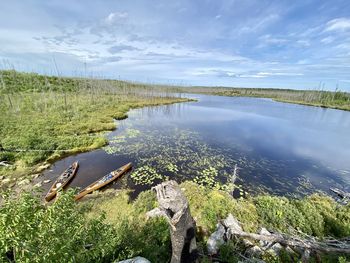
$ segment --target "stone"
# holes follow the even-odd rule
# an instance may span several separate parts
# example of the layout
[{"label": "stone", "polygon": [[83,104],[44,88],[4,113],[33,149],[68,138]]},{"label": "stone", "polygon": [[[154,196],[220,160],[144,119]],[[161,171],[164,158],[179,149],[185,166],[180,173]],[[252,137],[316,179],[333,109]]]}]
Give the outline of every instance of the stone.
[{"label": "stone", "polygon": [[11,179],[7,178],[3,180],[2,183],[5,184],[12,182],[11,181]]},{"label": "stone", "polygon": [[48,179],[48,180],[41,181],[45,184],[50,183],[52,181]]},{"label": "stone", "polygon": [[30,183],[30,180],[29,179],[25,179],[17,183],[18,186],[26,185]]},{"label": "stone", "polygon": [[207,242],[207,246],[208,254],[211,255],[215,255],[218,253],[219,247],[225,243],[224,239],[225,233],[226,231],[224,226],[220,223],[218,223],[217,226],[217,228],[215,232],[211,234]]},{"label": "stone", "polygon": [[37,171],[41,171],[46,169],[51,165],[49,164],[44,164],[40,166],[37,168]]},{"label": "stone", "polygon": [[133,258],[121,261],[120,261],[114,263],[151,263],[150,261],[145,258],[141,257],[136,257],[134,258]]},{"label": "stone", "polygon": [[33,174],[31,177],[33,178],[31,179],[36,179],[41,175],[38,173],[37,174]]},{"label": "stone", "polygon": [[237,219],[234,218],[232,214],[229,214],[227,218],[223,220],[223,225],[228,229],[227,234],[227,239],[230,239],[232,234],[233,236],[235,233],[239,233],[243,231],[241,226]]},{"label": "stone", "polygon": [[42,187],[42,182],[39,182],[33,186],[35,187],[33,188],[37,188]]},{"label": "stone", "polygon": [[255,245],[256,246],[250,247],[246,250],[246,255],[250,257],[256,257],[260,256],[263,252],[261,248],[260,247]]},{"label": "stone", "polygon": [[243,239],[243,243],[245,247],[250,247],[254,246],[254,245],[251,241],[247,239]]},{"label": "stone", "polygon": [[272,254],[278,256],[283,248],[282,245],[278,244],[280,243],[275,243],[268,251]]},{"label": "stone", "polygon": [[289,246],[288,245],[285,249],[285,250],[288,254],[292,254],[292,255],[297,253]]},{"label": "stone", "polygon": [[[263,240],[259,241],[260,245],[263,249],[266,249],[270,247],[272,243],[267,241],[261,241]],[[262,227],[259,232],[260,235],[263,235],[268,236],[272,234],[266,229],[267,228]]]}]

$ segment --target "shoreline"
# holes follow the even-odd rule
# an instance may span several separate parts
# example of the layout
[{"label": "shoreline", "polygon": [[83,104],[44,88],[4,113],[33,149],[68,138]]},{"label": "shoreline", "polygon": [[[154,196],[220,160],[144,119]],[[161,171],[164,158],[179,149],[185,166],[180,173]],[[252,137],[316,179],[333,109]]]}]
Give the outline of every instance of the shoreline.
[{"label": "shoreline", "polygon": [[108,139],[104,135],[109,132],[114,131],[118,128],[117,120],[123,120],[128,118],[128,112],[133,109],[162,106],[170,105],[180,103],[192,102],[196,101],[195,99],[172,97],[165,97],[168,99],[174,99],[175,101],[158,102],[153,104],[151,101],[150,105],[143,105],[131,106],[124,111],[121,116],[110,117],[113,123],[114,128],[97,130],[91,135],[97,135],[97,137],[102,142],[97,144],[95,142],[89,146],[76,148],[76,149],[63,150],[59,153],[54,151],[45,161],[40,162],[28,167],[24,167],[20,165],[14,170],[12,170],[0,176],[0,191],[4,188],[9,188],[16,191],[22,189],[22,185],[28,188],[28,182],[30,187],[34,187],[35,185],[34,181],[42,176],[42,172],[47,169],[56,162],[63,159],[67,157],[86,152],[90,152],[101,148],[109,144]]}]

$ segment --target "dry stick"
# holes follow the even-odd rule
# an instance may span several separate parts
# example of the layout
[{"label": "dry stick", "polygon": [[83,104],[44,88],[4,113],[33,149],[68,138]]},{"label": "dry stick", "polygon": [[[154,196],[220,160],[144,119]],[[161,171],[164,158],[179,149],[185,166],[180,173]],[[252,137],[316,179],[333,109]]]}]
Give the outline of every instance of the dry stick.
[{"label": "dry stick", "polygon": [[[1,83],[4,90],[6,89],[6,86],[4,81],[3,78],[2,73],[0,76]],[[13,104],[10,96],[8,92],[7,94],[7,97],[10,104],[10,108],[13,108]]]},{"label": "dry stick", "polygon": [[252,233],[236,230],[231,230],[231,234],[246,238],[250,238],[252,239],[265,241],[275,243],[279,243],[285,246],[299,247],[311,250],[315,250],[323,252],[332,253],[339,253],[350,254],[350,244],[344,243],[339,241],[336,243],[333,241],[330,242],[333,244],[329,244],[326,242],[322,243],[322,242],[313,241],[309,240],[305,240],[294,237],[283,236],[278,234],[264,235]]}]

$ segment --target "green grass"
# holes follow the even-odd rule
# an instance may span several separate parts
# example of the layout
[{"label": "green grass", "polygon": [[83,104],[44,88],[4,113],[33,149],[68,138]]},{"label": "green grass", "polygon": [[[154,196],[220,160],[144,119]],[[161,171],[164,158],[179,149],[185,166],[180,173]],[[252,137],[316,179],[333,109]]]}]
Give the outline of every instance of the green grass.
[{"label": "green grass", "polygon": [[[112,262],[138,256],[143,256],[153,262],[169,262],[171,255],[171,244],[168,223],[162,218],[147,218],[146,213],[158,205],[154,191],[149,190],[141,193],[136,200],[130,201],[128,190],[110,191],[93,195],[80,202],[73,202],[74,191],[70,190],[60,194],[57,201],[48,206],[41,203],[40,196],[32,193],[23,193],[19,196],[3,195],[0,210],[0,262],[8,262],[6,258],[10,255],[15,256],[17,262]],[[255,232],[262,226],[285,233],[295,234],[296,230],[319,238],[330,237],[344,237],[350,235],[350,205],[340,206],[333,200],[326,196],[316,194],[299,200],[270,196],[261,196],[244,199],[234,199],[225,192],[218,190],[209,190],[192,182],[184,182],[180,186],[187,197],[190,205],[190,211],[196,222],[197,230],[196,237],[200,254],[206,255],[206,242],[209,236],[215,229],[217,221],[232,213],[242,224],[243,228],[247,231]],[[227,262],[236,262],[239,258],[238,253],[243,253],[242,247],[236,240],[222,247],[220,257]],[[282,253],[281,258],[265,257],[266,262],[296,262],[288,259],[287,255]],[[323,262],[333,262],[339,255],[321,255]],[[204,256],[201,262],[211,262]]]},{"label": "green grass", "polygon": [[188,100],[167,96],[163,94],[155,96],[146,88],[142,85],[130,84],[124,82],[105,80],[81,79],[51,77],[34,74],[20,73],[13,71],[1,71],[0,76],[0,144],[3,149],[0,153],[0,161],[6,161],[16,164],[11,168],[0,168],[0,174],[10,174],[19,176],[28,173],[28,168],[32,168],[44,161],[52,161],[67,155],[79,152],[88,151],[107,145],[107,141],[101,132],[109,131],[116,128],[115,119],[122,119],[127,117],[127,113],[130,109],[147,106],[153,106],[185,101]]},{"label": "green grass", "polygon": [[[199,246],[203,248],[201,252],[205,254],[205,246],[207,238],[216,229],[216,225],[219,220],[227,217],[230,212],[241,222],[244,230],[252,232],[256,232],[261,227],[288,234],[298,234],[302,233],[320,238],[329,237],[342,238],[350,235],[350,205],[341,206],[328,196],[316,194],[300,199],[292,199],[274,196],[258,196],[245,199],[234,199],[224,191],[208,189],[188,181],[180,185],[189,201],[191,213],[196,222],[197,230],[197,239]],[[168,251],[164,250],[164,246],[169,249],[169,236],[166,223],[161,220],[154,221],[146,219],[145,213],[157,206],[155,194],[149,190],[141,193],[137,199],[131,202],[128,197],[127,191],[121,191],[114,196],[100,194],[97,198],[81,203],[86,209],[87,217],[92,219],[98,217],[101,213],[106,215],[105,221],[114,226],[118,233],[130,233],[125,235],[126,239],[130,238],[131,242],[126,242],[125,246],[131,251],[138,251],[138,253],[132,253],[127,256],[140,255],[158,262],[152,251],[159,251],[157,257],[166,258],[170,256]],[[154,233],[148,227],[154,227],[154,232],[160,233],[159,237],[151,236],[146,238],[143,233]],[[149,247],[153,240],[153,249]],[[238,246],[236,252],[241,250]],[[275,263],[284,261],[271,261]]]}]

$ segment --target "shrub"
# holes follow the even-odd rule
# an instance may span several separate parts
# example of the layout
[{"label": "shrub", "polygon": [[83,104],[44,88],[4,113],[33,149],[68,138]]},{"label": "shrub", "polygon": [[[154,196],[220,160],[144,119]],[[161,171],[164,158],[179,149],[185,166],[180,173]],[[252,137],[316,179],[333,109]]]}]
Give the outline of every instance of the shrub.
[{"label": "shrub", "polygon": [[[7,195],[3,196],[3,200],[0,210],[0,260],[5,262],[10,258],[15,258],[15,262],[93,262],[104,257],[111,252],[115,243],[115,231],[106,224],[102,223],[102,217],[87,221],[77,208],[73,200],[73,194],[70,190],[69,194],[63,194],[50,206],[46,207],[40,203],[39,198],[27,193],[22,194],[19,198],[13,199]],[[86,250],[87,246],[92,248]]]}]

